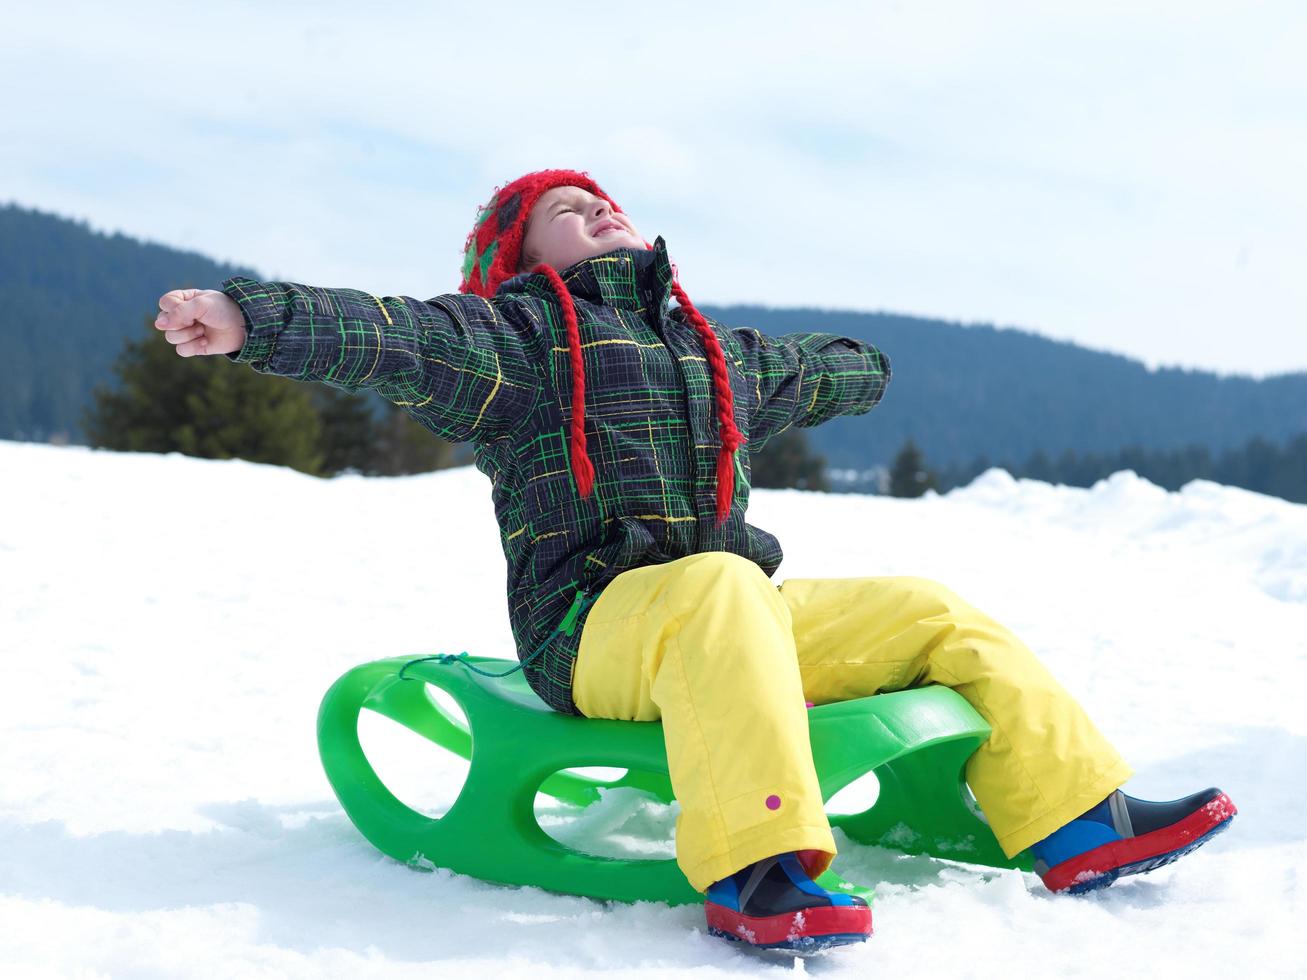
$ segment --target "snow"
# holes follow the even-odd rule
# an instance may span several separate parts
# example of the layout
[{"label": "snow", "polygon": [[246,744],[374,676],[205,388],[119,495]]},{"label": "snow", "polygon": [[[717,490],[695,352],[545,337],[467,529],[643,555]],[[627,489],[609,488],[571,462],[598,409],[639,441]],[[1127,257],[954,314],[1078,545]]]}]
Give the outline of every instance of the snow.
[{"label": "snow", "polygon": [[[805,970],[825,976],[1196,975],[1238,956],[1248,976],[1302,976],[1295,929],[1307,914],[1307,833],[1300,800],[1307,769],[1307,507],[1200,481],[1171,494],[1125,472],[1086,490],[1015,480],[997,469],[946,495],[913,500],[755,490],[749,519],[779,536],[788,554],[777,578],[913,574],[939,579],[1017,631],[1045,660],[1137,768],[1129,792],[1164,800],[1220,784],[1241,809],[1230,831],[1174,865],[1080,899],[1048,895],[1035,877],[842,843],[836,870],[876,889],[874,939],[803,963],[750,953],[705,935],[701,908],[613,905],[410,869],[375,852],[343,816],[318,763],[313,723],[320,695],[349,666],[385,656],[451,651],[511,657],[502,560],[485,477],[470,468],[395,479],[318,479],[260,464],[0,442],[5,518],[0,528],[0,973],[7,977],[330,977],[751,975]],[[626,791],[581,814],[549,801],[540,810],[550,833],[601,852],[667,854],[675,812]],[[365,745],[401,797],[433,813],[453,802],[464,770],[457,761],[378,717],[363,726]]]}]

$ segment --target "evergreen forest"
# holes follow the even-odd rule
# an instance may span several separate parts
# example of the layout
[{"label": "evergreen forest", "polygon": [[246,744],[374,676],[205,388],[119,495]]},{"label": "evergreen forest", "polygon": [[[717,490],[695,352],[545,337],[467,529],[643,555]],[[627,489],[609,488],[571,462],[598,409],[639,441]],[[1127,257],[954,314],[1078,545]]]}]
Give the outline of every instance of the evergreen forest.
[{"label": "evergreen forest", "polygon": [[[754,485],[890,492],[912,494],[964,483],[990,465],[1001,465],[1017,475],[1083,486],[1124,467],[1169,488],[1200,477],[1307,501],[1307,372],[1258,379],[1182,369],[1151,370],[1132,359],[1013,329],[887,314],[704,304],[703,311],[727,326],[756,328],[766,334],[824,332],[866,340],[887,353],[894,374],[882,404],[868,415],[845,417],[776,438],[755,461]],[[317,388],[257,375],[235,364],[174,365],[187,381],[173,391],[174,419],[134,415],[125,381],[152,356],[173,353],[148,334],[159,294],[176,287],[215,288],[233,274],[261,278],[255,270],[89,228],[85,223],[11,204],[0,206],[0,283],[7,301],[0,309],[0,334],[10,363],[9,384],[0,389],[0,438],[66,442],[279,460],[310,472],[409,472],[468,460],[468,453],[434,441],[430,452],[412,423],[375,396],[291,390]],[[279,448],[236,438],[233,433],[198,429],[184,417],[186,397],[202,390],[248,423],[268,427],[272,417],[300,420],[281,429]],[[913,460],[899,458],[910,443]]]}]

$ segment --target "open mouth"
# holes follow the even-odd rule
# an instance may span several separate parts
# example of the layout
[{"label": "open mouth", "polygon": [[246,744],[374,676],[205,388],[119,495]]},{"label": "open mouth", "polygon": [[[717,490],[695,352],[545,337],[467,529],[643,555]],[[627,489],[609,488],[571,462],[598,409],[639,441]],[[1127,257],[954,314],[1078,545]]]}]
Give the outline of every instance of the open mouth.
[{"label": "open mouth", "polygon": [[598,238],[611,233],[623,232],[625,229],[617,223],[607,222],[599,227],[596,231],[592,233],[592,237]]}]

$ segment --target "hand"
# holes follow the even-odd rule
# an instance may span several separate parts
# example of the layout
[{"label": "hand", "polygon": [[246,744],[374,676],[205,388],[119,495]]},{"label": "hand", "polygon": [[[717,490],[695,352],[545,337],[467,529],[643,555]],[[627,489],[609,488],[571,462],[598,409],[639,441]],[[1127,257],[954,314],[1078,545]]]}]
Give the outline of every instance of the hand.
[{"label": "hand", "polygon": [[164,331],[168,342],[175,345],[179,356],[188,357],[200,354],[210,355],[232,353],[240,350],[246,338],[245,320],[239,304],[219,290],[180,289],[165,293],[158,301],[160,312],[155,321],[156,328]]}]

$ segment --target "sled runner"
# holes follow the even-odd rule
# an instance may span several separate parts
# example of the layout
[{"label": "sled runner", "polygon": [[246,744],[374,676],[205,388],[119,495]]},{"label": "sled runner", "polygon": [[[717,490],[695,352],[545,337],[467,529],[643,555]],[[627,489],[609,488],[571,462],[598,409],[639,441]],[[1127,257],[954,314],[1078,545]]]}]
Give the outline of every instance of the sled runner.
[{"label": "sled runner", "polygon": [[[504,677],[481,676],[460,663],[441,663],[435,658],[394,658],[361,665],[344,674],[326,693],[318,717],[319,750],[328,779],[348,816],[371,843],[392,858],[420,867],[440,867],[489,881],[610,900],[700,903],[704,897],[692,889],[673,860],[625,860],[582,854],[549,837],[539,826],[533,806],[537,791],[582,808],[598,801],[603,790],[631,787],[666,803],[672,800],[661,724],[574,718],[551,710],[530,690],[520,672]],[[991,730],[965,699],[946,688],[932,686],[811,708],[809,715],[813,756],[824,800],[869,771],[881,784],[875,804],[860,814],[830,814],[831,823],[858,842],[996,867],[1031,867],[1027,855],[1007,860],[967,791],[962,777],[964,763]],[[361,748],[357,729],[361,710],[378,712],[471,761],[466,781],[454,805],[439,819],[419,813],[397,799],[377,775]],[[428,684],[448,692],[466,715],[466,725],[430,696]],[[583,767],[616,767],[628,770],[621,778],[607,781],[568,771]],[[867,893],[828,871],[819,882],[828,889]],[[465,662],[489,671],[513,666],[504,660],[470,657]]]}]

